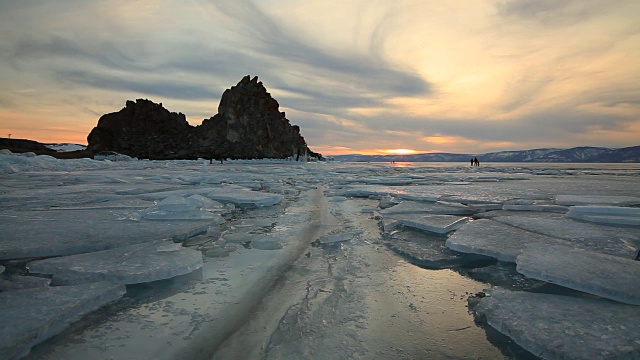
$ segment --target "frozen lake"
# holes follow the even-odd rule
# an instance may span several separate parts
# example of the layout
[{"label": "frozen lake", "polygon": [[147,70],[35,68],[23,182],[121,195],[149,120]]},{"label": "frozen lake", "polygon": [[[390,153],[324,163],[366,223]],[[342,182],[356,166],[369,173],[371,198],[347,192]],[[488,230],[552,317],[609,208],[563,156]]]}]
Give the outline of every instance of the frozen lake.
[{"label": "frozen lake", "polygon": [[640,358],[640,261],[634,260],[640,245],[640,166],[636,164],[592,164],[484,163],[479,168],[463,163],[301,163],[280,161],[210,163],[203,161],[122,161],[64,160],[2,152],[0,164],[0,359],[433,359]]}]

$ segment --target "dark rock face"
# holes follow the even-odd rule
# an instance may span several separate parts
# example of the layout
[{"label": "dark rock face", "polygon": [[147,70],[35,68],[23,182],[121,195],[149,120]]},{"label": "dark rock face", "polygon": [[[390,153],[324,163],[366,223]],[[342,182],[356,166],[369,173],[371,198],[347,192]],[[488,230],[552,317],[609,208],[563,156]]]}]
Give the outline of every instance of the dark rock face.
[{"label": "dark rock face", "polygon": [[100,118],[97,125],[88,136],[88,148],[95,153],[103,151],[112,151],[141,158],[165,159],[176,158],[181,149],[185,135],[191,128],[183,114],[177,114],[164,109],[161,104],[156,104],[148,100],[139,99],[135,102],[127,101],[125,108],[118,112],[104,115]]},{"label": "dark rock face", "polygon": [[243,159],[264,158],[283,158],[307,154],[318,158],[322,156],[309,150],[298,126],[291,125],[279,108],[278,102],[272,98],[258,78],[246,76],[235,86],[224,92],[216,115],[206,120],[199,126],[193,127],[188,124],[183,114],[171,112],[148,100],[127,101],[126,107],[119,112],[103,115],[88,137],[88,149],[94,152],[113,151],[135,157],[153,159],[231,158]]}]

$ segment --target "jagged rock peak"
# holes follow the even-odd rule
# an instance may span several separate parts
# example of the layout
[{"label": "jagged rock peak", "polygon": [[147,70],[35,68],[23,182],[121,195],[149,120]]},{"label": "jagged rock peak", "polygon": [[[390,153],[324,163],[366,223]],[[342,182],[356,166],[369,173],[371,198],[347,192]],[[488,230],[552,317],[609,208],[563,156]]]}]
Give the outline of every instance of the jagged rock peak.
[{"label": "jagged rock peak", "polygon": [[118,112],[104,115],[100,118],[97,125],[88,136],[89,150],[95,153],[102,151],[114,151],[134,157],[154,159],[233,158],[241,159],[298,157],[304,155],[320,158],[322,156],[309,150],[298,126],[289,124],[284,112],[279,112],[279,104],[268,92],[258,77],[245,76],[238,84],[226,90],[223,94],[216,115],[203,121],[201,126],[190,126],[182,113],[170,112],[161,105],[145,99],[127,101],[125,107]]}]

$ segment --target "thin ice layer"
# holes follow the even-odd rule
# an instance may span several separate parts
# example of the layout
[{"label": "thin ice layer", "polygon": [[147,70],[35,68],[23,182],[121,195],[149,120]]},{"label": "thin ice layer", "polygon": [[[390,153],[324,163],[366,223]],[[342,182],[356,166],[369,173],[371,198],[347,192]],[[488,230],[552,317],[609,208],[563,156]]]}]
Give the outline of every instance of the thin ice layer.
[{"label": "thin ice layer", "polygon": [[627,259],[566,246],[542,244],[528,244],[522,253],[517,258],[517,271],[528,277],[557,284],[562,286],[596,295],[629,304],[640,305],[640,261],[635,261],[631,258]]},{"label": "thin ice layer", "polygon": [[482,219],[467,223],[462,226],[450,237],[446,241],[446,245],[451,249],[459,252],[468,253],[473,253],[493,257],[501,261],[511,262],[515,262],[517,257],[527,243],[532,243],[553,244],[561,242],[561,240],[523,230],[486,219]]},{"label": "thin ice layer", "polygon": [[187,274],[203,266],[202,254],[198,251],[188,249],[169,241],[157,241],[148,243],[126,246],[108,250],[84,254],[53,258],[29,262],[27,266],[31,273],[52,274],[54,284],[76,284],[89,282],[106,281],[122,284],[131,284],[148,282],[170,278],[180,275]]},{"label": "thin ice layer", "polygon": [[53,287],[19,290],[0,294],[0,325],[0,359],[17,359],[28,354],[33,346],[59,333],[84,315],[108,303],[118,299],[126,292],[125,286],[106,282],[101,282],[73,286]]},{"label": "thin ice layer", "polygon": [[476,316],[485,317],[489,325],[511,338],[522,347],[539,357],[545,359],[634,359],[640,357],[640,309],[634,306],[612,302],[602,299],[580,298],[565,296],[517,291],[510,291],[498,288],[488,290],[488,296],[481,299],[475,308]]}]

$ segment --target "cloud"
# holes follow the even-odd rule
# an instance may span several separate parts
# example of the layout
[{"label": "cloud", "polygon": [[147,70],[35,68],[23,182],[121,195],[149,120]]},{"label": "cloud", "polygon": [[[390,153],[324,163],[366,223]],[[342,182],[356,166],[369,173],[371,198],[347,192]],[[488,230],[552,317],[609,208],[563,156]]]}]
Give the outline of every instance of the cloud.
[{"label": "cloud", "polygon": [[[382,58],[380,52],[381,45],[371,45],[376,51],[368,54],[346,53],[336,54],[311,45],[308,41],[304,41],[295,36],[293,31],[284,31],[279,24],[252,2],[247,0],[221,0],[212,2],[219,10],[228,16],[242,29],[253,46],[265,56],[277,59],[282,68],[292,64],[297,66],[297,71],[303,71],[311,77],[327,77],[337,80],[361,91],[375,93],[379,95],[407,96],[426,95],[432,91],[432,85],[420,77],[410,72],[397,69]],[[383,41],[383,37],[378,35],[375,43]]]}]

